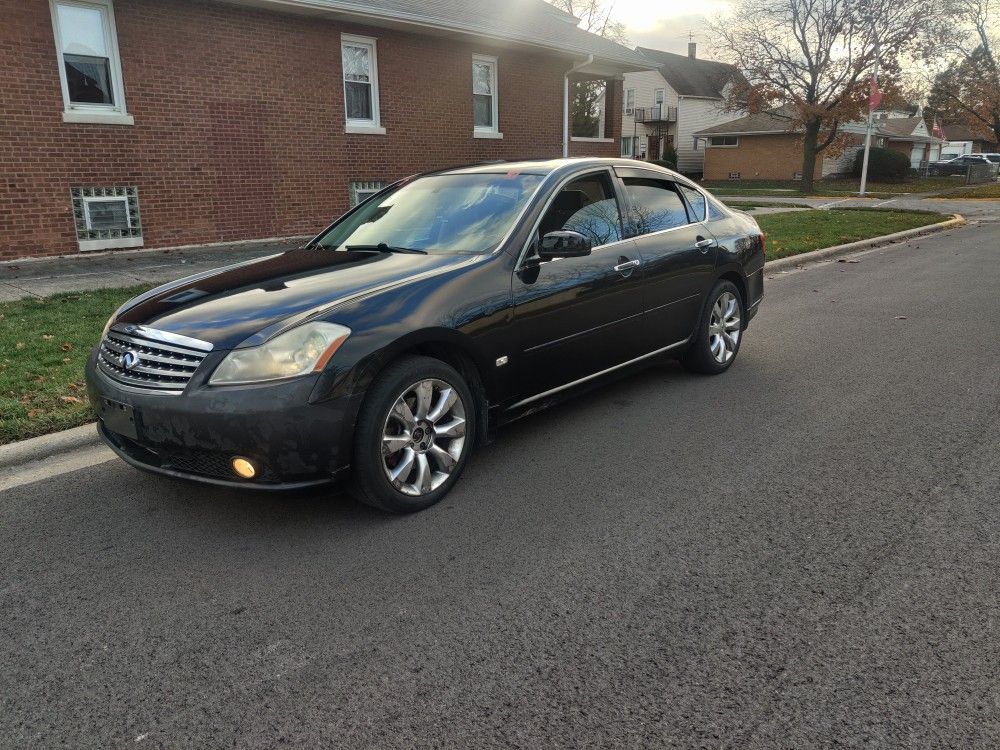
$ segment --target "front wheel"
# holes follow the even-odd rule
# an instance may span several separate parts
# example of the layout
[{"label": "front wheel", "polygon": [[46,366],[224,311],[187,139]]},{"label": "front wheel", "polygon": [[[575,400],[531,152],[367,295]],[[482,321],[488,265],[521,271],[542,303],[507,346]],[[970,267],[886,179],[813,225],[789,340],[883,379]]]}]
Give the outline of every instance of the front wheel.
[{"label": "front wheel", "polygon": [[361,409],[355,434],[352,494],[365,503],[389,512],[406,513],[422,510],[439,501],[457,481],[471,452],[476,423],[475,402],[468,386],[457,371],[442,361],[427,357],[408,357],[388,367],[374,382]]},{"label": "front wheel", "polygon": [[743,331],[744,303],[738,287],[730,281],[722,280],[715,285],[707,299],[690,347],[681,360],[683,365],[693,371],[705,374],[720,374],[731,366],[739,350]]}]

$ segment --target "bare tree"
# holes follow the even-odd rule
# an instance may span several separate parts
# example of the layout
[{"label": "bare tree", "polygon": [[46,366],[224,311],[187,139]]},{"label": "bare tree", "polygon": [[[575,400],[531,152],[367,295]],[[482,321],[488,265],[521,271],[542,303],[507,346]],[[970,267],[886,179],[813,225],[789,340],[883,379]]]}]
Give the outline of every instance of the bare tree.
[{"label": "bare tree", "polygon": [[869,80],[878,53],[882,80],[898,78],[900,57],[922,40],[936,9],[933,0],[740,0],[733,13],[712,23],[718,50],[741,70],[747,79],[747,86],[734,86],[731,97],[749,104],[750,110],[782,105],[802,134],[802,172],[803,190],[811,193],[817,156],[837,142],[840,125],[860,119],[865,114]]},{"label": "bare tree", "polygon": [[948,63],[946,68],[938,72],[934,79],[929,99],[929,106],[947,120],[961,122],[983,133],[991,133],[994,140],[1000,143],[1000,62],[997,55],[1000,48],[1000,2],[996,0],[945,0],[925,54],[931,65],[944,59]]},{"label": "bare tree", "polygon": [[613,14],[615,3],[602,0],[547,0],[554,6],[580,19],[580,27],[589,32],[622,44],[629,44],[623,23],[614,20]]}]

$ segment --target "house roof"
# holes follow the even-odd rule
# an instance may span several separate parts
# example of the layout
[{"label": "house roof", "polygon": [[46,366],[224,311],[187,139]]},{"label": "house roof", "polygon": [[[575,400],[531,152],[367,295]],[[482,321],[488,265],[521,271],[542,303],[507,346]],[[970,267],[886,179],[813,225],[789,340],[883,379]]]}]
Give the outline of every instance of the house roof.
[{"label": "house roof", "polygon": [[919,124],[923,122],[923,117],[914,116],[905,118],[894,118],[879,120],[876,123],[879,131],[884,135],[889,136],[911,136]]},{"label": "house roof", "polygon": [[364,18],[362,22],[380,26],[416,26],[437,32],[466,34],[539,47],[581,58],[593,54],[596,62],[608,64],[619,72],[654,68],[644,56],[624,46],[580,29],[577,19],[542,0],[381,0],[229,0],[237,3],[314,13]]},{"label": "house roof", "polygon": [[637,47],[637,51],[655,64],[666,82],[681,96],[701,97],[722,99],[724,88],[729,81],[742,79],[741,75],[733,65],[715,61],[705,60],[643,47]]},{"label": "house roof", "polygon": [[781,109],[749,114],[725,123],[701,130],[693,134],[695,136],[728,135],[769,134],[798,132],[799,128],[795,127],[793,118]]},{"label": "house roof", "polygon": [[983,141],[988,143],[992,143],[993,139],[987,135],[966,125],[960,124],[945,124],[941,126],[948,141]]},{"label": "house roof", "polygon": [[[698,131],[692,134],[696,137],[716,135],[757,135],[801,132],[801,126],[797,125],[790,110],[783,108],[750,114],[732,121]],[[874,122],[873,134],[895,140],[903,140],[918,143],[936,143],[940,140],[931,136],[917,135],[912,133],[923,119],[919,117],[878,120]],[[847,133],[862,134],[866,132],[867,126],[865,122],[845,123],[841,126],[841,131]]]}]

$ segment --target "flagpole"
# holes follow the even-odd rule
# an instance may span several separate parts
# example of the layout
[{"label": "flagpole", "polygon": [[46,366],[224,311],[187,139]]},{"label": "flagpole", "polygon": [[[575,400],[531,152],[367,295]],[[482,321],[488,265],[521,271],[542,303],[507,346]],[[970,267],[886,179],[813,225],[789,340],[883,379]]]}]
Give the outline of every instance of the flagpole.
[{"label": "flagpole", "polygon": [[[860,197],[865,197],[871,140],[871,134],[874,109],[871,105],[871,85],[870,83],[869,98],[869,109],[867,123],[862,169],[859,194]],[[873,78],[877,86],[877,80],[879,64],[879,48],[877,36],[875,37],[875,57]]]}]

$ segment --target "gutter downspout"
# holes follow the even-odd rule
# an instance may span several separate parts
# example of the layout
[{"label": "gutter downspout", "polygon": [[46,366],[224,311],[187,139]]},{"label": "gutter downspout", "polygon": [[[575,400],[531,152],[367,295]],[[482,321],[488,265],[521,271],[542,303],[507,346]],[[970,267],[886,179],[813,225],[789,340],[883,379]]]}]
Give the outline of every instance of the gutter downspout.
[{"label": "gutter downspout", "polygon": [[570,136],[569,111],[569,76],[588,66],[594,62],[594,54],[588,54],[587,59],[583,62],[575,65],[565,73],[564,78],[563,122],[563,148],[562,155],[564,158],[568,157]]}]

